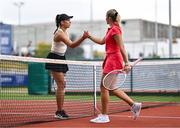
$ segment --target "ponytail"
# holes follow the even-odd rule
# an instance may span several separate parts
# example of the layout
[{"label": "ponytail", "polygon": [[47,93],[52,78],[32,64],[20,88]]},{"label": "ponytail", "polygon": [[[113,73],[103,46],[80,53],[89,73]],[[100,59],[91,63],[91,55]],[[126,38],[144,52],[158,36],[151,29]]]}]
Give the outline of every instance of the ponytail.
[{"label": "ponytail", "polygon": [[115,18],[114,21],[116,21],[118,13],[119,12],[116,12],[114,18]]},{"label": "ponytail", "polygon": [[60,22],[59,18],[59,14],[57,15],[56,16],[56,20],[55,18],[56,26],[58,28],[55,29],[54,34],[55,34],[59,27]]}]

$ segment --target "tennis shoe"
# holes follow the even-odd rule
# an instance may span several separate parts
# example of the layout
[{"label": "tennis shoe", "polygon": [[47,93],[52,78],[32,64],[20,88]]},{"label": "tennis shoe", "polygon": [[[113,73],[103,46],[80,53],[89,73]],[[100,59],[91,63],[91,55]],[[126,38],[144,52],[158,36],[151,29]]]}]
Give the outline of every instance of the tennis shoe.
[{"label": "tennis shoe", "polygon": [[131,106],[131,110],[133,114],[133,118],[134,120],[137,119],[137,118],[140,114],[142,103],[134,103],[132,107]]},{"label": "tennis shoe", "polygon": [[98,117],[95,118],[90,120],[90,122],[95,123],[106,123],[110,122],[109,117],[108,115],[99,114]]},{"label": "tennis shoe", "polygon": [[68,119],[69,117],[64,110],[60,110],[62,111],[56,111],[55,116],[54,117],[58,119]]}]

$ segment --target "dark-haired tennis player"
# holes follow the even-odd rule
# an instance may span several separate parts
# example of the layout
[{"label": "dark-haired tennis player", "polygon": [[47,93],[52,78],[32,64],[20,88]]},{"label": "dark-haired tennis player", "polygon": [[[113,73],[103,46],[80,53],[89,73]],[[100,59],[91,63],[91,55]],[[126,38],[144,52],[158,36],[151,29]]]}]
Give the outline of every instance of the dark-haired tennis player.
[{"label": "dark-haired tennis player", "polygon": [[[66,59],[65,54],[68,46],[72,48],[79,46],[81,42],[87,38],[88,37],[87,32],[83,32],[85,33],[80,38],[73,42],[69,39],[69,36],[67,32],[67,29],[70,27],[71,23],[70,19],[74,17],[73,16],[69,16],[66,14],[58,14],[56,17],[56,27],[57,27],[54,33],[54,36],[50,53],[48,54],[47,58],[52,59],[57,59],[64,60]],[[57,85],[56,96],[57,106],[57,110],[55,114],[55,118],[63,119],[67,119],[69,117],[67,113],[64,111],[63,106],[64,102],[64,98],[66,82],[64,78],[65,76],[65,74],[68,70],[68,65],[66,64],[55,64],[47,63],[46,65],[46,69],[50,70],[51,73]]]},{"label": "dark-haired tennis player", "polygon": [[[101,87],[100,85],[101,91],[101,101],[102,107],[101,114],[97,115],[99,116],[95,118],[90,120],[90,122],[97,123],[105,123],[110,122],[109,117],[107,114],[109,97],[109,90],[108,90],[102,85],[103,83],[102,81],[105,75],[111,71],[114,70],[118,69],[122,69],[127,72],[130,71],[131,67],[131,66],[128,61],[128,57],[126,53],[122,39],[122,33],[120,25],[120,16],[116,10],[115,9],[111,9],[107,11],[106,15],[106,19],[107,25],[108,23],[110,27],[108,29],[104,38],[103,39],[99,39],[89,34],[89,39],[98,44],[105,44],[106,53],[106,57],[103,64],[103,72],[101,82]],[[133,118],[136,119],[139,115],[141,108],[141,103],[137,103],[132,100],[125,92],[120,89],[115,89],[117,90],[112,90],[112,93],[118,97],[122,99],[130,105],[133,114]],[[124,64],[125,62],[125,66]]]}]

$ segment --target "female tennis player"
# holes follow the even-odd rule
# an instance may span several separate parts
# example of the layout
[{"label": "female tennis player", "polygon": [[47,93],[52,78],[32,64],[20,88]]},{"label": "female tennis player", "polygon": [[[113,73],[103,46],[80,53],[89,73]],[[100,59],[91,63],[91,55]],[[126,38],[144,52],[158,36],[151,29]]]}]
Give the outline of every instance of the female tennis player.
[{"label": "female tennis player", "polygon": [[[103,63],[103,72],[101,82],[101,87],[100,85],[101,91],[101,101],[102,107],[101,114],[97,117],[93,119],[90,120],[90,122],[97,123],[105,123],[110,122],[109,117],[107,114],[109,97],[109,90],[108,90],[103,86],[103,82],[102,82],[105,75],[114,70],[118,69],[122,69],[127,72],[129,72],[131,68],[131,66],[128,61],[128,57],[126,53],[122,39],[122,33],[120,25],[120,16],[116,10],[115,9],[111,9],[107,11],[106,15],[106,19],[107,25],[108,23],[110,27],[108,29],[104,38],[102,39],[97,38],[89,34],[89,39],[96,43],[101,45],[105,44],[106,56],[106,57]],[[122,99],[130,105],[133,114],[133,118],[136,119],[139,115],[141,108],[141,103],[137,103],[132,100],[125,92],[120,89],[115,89],[117,90],[112,90],[112,93],[118,97]],[[125,66],[124,64],[125,62]]]},{"label": "female tennis player", "polygon": [[[84,40],[88,37],[87,32],[84,32],[83,36],[73,42],[69,39],[69,36],[67,32],[67,29],[70,27],[71,23],[70,19],[74,17],[73,16],[69,16],[66,14],[58,14],[56,17],[56,26],[57,28],[54,33],[54,36],[50,53],[48,54],[47,58],[52,59],[56,59],[65,60],[65,54],[67,47],[68,46],[72,48],[76,47]],[[68,71],[68,67],[67,64],[55,64],[47,63],[46,65],[46,69],[50,70],[51,73],[57,85],[56,96],[57,106],[57,110],[55,114],[55,118],[63,119],[67,119],[69,117],[68,115],[63,109],[64,98],[66,82],[64,78],[65,77],[65,73]]]}]

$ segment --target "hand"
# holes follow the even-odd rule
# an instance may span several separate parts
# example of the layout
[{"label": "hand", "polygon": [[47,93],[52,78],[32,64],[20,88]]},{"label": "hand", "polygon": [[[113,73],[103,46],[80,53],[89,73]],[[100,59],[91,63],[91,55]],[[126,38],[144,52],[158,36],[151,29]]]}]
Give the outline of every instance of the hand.
[{"label": "hand", "polygon": [[88,31],[84,31],[83,35],[83,39],[85,39],[89,37],[90,36]]},{"label": "hand", "polygon": [[132,67],[132,65],[128,64],[127,63],[124,67],[123,71],[124,71],[128,74]]}]

